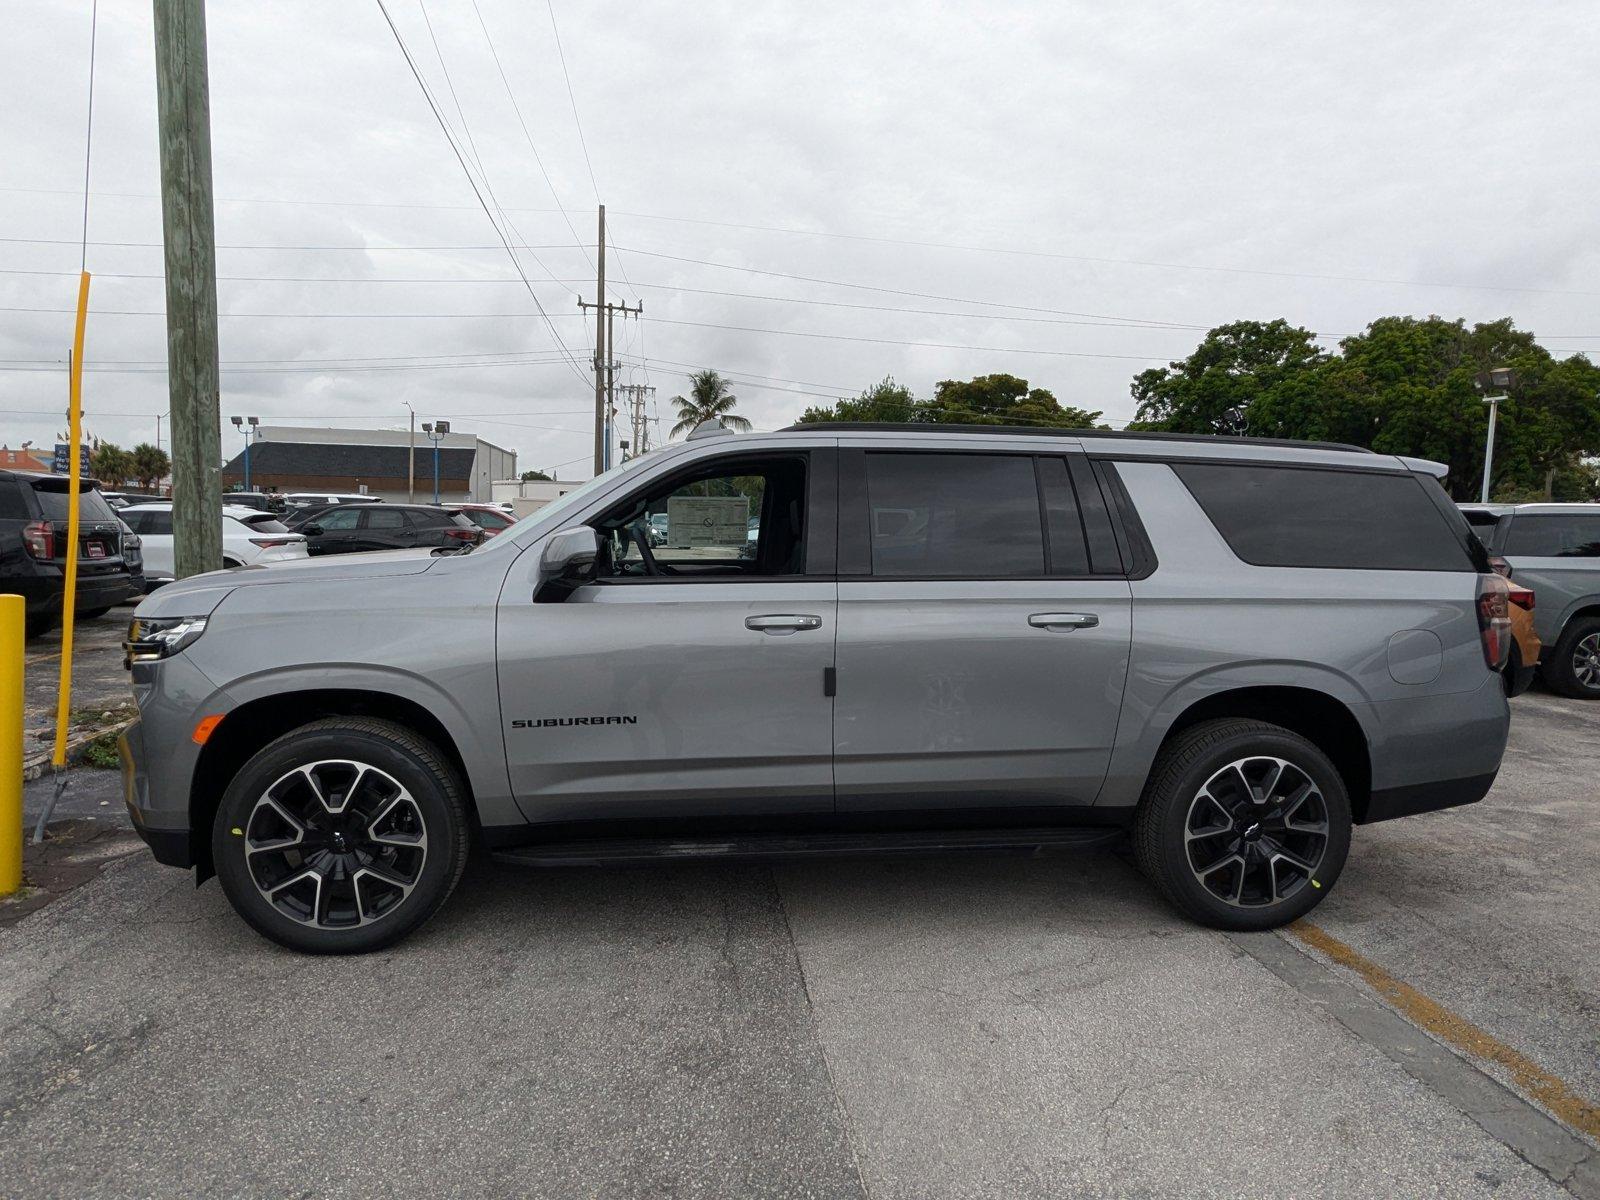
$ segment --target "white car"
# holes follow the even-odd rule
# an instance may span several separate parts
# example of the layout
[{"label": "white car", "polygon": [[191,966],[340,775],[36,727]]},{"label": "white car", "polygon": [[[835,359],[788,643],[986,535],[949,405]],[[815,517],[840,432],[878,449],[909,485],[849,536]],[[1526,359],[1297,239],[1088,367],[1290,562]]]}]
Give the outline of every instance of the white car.
[{"label": "white car", "polygon": [[[276,515],[246,507],[224,505],[221,516],[224,567],[254,565],[308,557],[306,537],[289,531]],[[172,507],[170,503],[135,504],[119,510],[118,515],[141,538],[146,581],[151,586],[169,582],[174,578],[174,549],[172,525]]]}]

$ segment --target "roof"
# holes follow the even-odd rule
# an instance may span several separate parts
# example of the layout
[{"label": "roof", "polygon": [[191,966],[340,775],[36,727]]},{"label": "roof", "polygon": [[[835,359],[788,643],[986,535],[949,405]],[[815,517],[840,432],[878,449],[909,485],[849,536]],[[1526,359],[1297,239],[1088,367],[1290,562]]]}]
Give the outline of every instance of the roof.
[{"label": "roof", "polygon": [[[331,480],[407,477],[411,451],[408,446],[364,445],[337,443],[301,443],[262,441],[254,444],[250,451],[251,476],[268,477],[274,475],[327,478]],[[476,451],[472,448],[440,447],[438,453],[440,476],[453,480],[470,478]],[[416,448],[415,466],[417,478],[432,477],[434,447],[424,443]],[[242,452],[224,465],[223,472],[237,474],[243,471]]]},{"label": "roof", "polygon": [[1547,514],[1551,515],[1590,514],[1600,512],[1600,502],[1539,502],[1508,504],[1463,502],[1458,505],[1464,512],[1487,513],[1499,516],[1511,514]]},{"label": "roof", "polygon": [[891,432],[905,434],[976,434],[1010,436],[1044,436],[1080,439],[1102,439],[1177,442],[1209,444],[1267,446],[1344,451],[1371,454],[1376,453],[1368,448],[1342,443],[1209,434],[1189,434],[1160,431],[1138,431],[1005,425],[944,423],[920,424],[885,422],[802,422],[787,427],[779,432]]}]

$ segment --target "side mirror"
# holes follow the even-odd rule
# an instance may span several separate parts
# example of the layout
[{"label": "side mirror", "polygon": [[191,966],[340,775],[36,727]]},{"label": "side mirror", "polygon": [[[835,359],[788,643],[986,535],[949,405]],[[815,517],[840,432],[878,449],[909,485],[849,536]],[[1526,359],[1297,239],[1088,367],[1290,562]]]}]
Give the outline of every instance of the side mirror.
[{"label": "side mirror", "polygon": [[541,555],[537,583],[533,598],[535,602],[561,602],[579,587],[595,579],[600,545],[598,533],[585,525],[558,531],[550,537]]},{"label": "side mirror", "polygon": [[313,523],[302,527],[301,533],[307,536],[321,536],[324,532],[322,526]]}]

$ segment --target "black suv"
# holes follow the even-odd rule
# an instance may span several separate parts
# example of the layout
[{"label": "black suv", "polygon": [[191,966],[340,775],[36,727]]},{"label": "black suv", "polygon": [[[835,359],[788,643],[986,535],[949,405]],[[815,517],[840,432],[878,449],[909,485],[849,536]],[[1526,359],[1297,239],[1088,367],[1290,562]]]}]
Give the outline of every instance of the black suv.
[{"label": "black suv", "polygon": [[297,528],[307,539],[309,553],[314,555],[430,547],[463,548],[478,545],[484,538],[483,532],[458,511],[427,505],[381,503],[339,505],[318,514]]},{"label": "black suv", "polygon": [[[28,634],[35,635],[48,629],[60,617],[69,511],[69,478],[59,475],[0,470],[0,590],[22,595],[26,602]],[[86,616],[99,616],[140,589],[124,556],[124,528],[93,479],[80,481],[79,512],[80,520],[76,612]]]}]

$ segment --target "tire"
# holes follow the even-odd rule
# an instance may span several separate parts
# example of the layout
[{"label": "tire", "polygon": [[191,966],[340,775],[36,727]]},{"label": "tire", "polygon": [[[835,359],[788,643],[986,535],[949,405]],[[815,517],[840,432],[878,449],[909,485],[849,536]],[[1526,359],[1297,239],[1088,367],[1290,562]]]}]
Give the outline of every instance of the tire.
[{"label": "tire", "polygon": [[225,790],[212,829],[213,864],[225,893],[239,915],[260,934],[293,950],[315,954],[365,953],[394,944],[416,929],[437,911],[455,887],[467,861],[469,836],[463,786],[454,768],[435,746],[399,724],[370,718],[336,717],[311,722],[278,738],[249,760]]},{"label": "tire", "polygon": [[1600,618],[1588,617],[1570,621],[1551,652],[1541,663],[1541,672],[1548,686],[1560,694],[1574,698],[1595,700],[1600,698]]},{"label": "tire", "polygon": [[[1172,905],[1198,923],[1219,929],[1239,931],[1273,929],[1305,915],[1332,890],[1345,862],[1350,844],[1351,812],[1345,783],[1327,756],[1306,738],[1280,727],[1254,720],[1223,719],[1202,722],[1174,737],[1158,755],[1136,813],[1133,843],[1139,867]],[[1194,831],[1219,830],[1211,836],[1192,837]]]},{"label": "tire", "polygon": [[42,613],[40,614],[28,614],[25,618],[25,639],[35,639],[44,635],[54,629],[59,619],[56,613]]}]

